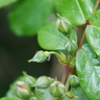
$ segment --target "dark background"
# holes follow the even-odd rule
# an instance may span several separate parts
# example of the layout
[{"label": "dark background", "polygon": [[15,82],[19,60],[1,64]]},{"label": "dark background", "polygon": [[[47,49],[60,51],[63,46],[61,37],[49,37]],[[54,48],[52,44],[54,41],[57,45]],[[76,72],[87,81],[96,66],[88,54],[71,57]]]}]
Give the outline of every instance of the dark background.
[{"label": "dark background", "polygon": [[10,31],[7,16],[8,10],[7,6],[6,8],[0,9],[0,97],[3,97],[6,93],[9,88],[9,86],[18,76],[22,75],[22,71],[26,71],[28,74],[33,76],[38,77],[42,75],[47,75],[48,77],[49,73],[51,64],[51,62],[47,62],[39,64],[35,63],[28,63],[27,60],[28,60],[34,56],[35,52],[41,49],[38,44],[37,41],[37,36],[31,37],[18,37],[16,36]]}]

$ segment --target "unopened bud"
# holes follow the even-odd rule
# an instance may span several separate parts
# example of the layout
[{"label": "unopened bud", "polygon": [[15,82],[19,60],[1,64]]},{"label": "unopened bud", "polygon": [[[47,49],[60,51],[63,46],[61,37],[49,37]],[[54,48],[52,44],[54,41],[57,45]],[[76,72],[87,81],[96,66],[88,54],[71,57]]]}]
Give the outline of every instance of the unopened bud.
[{"label": "unopened bud", "polygon": [[56,55],[58,59],[61,64],[67,64],[67,59],[65,54],[61,52],[60,54]]},{"label": "unopened bud", "polygon": [[24,75],[23,80],[26,84],[30,86],[30,87],[35,86],[36,80],[35,78],[31,76],[26,74],[26,72],[23,72]]},{"label": "unopened bud", "polygon": [[46,88],[51,84],[52,80],[50,77],[42,76],[38,78],[36,82],[36,86],[39,88]]},{"label": "unopened bud", "polygon": [[68,57],[69,62],[69,66],[72,68],[74,68],[76,63],[76,58],[72,55],[69,54]]},{"label": "unopened bud", "polygon": [[32,97],[28,100],[38,100],[38,98],[36,97]]},{"label": "unopened bud", "polygon": [[38,51],[32,59],[28,60],[28,62],[36,62],[41,63],[47,60],[47,59],[50,55],[50,52],[46,51]]},{"label": "unopened bud", "polygon": [[66,91],[65,86],[61,83],[59,83],[55,81],[56,82],[51,83],[50,88],[50,93],[55,97],[64,98],[66,93]]},{"label": "unopened bud", "polygon": [[77,49],[77,44],[74,40],[70,40],[68,41],[67,41],[65,45],[65,49],[69,52],[75,52]]},{"label": "unopened bud", "polygon": [[68,78],[68,81],[70,85],[75,86],[79,85],[79,78],[78,77],[74,75],[70,75]]},{"label": "unopened bud", "polygon": [[59,31],[64,33],[68,31],[69,31],[69,30],[71,27],[70,23],[65,19],[65,18],[61,17],[57,19],[56,26]]},{"label": "unopened bud", "polygon": [[17,81],[15,87],[15,91],[14,91],[16,95],[17,96],[22,99],[28,99],[30,95],[30,91],[31,91],[29,87],[25,82],[21,81]]},{"label": "unopened bud", "polygon": [[72,91],[68,91],[70,92],[67,92],[67,97],[70,99],[75,99],[76,97]]}]

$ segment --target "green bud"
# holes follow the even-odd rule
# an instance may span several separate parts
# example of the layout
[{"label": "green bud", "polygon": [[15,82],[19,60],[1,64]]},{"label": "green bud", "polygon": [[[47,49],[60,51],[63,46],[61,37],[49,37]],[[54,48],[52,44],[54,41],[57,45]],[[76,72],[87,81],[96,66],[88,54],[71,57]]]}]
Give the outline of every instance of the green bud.
[{"label": "green bud", "polygon": [[78,77],[74,75],[70,75],[68,78],[68,81],[70,85],[75,86],[79,85],[79,78]]},{"label": "green bud", "polygon": [[61,64],[67,64],[67,58],[65,54],[61,52],[61,53],[56,55],[56,56]]},{"label": "green bud", "polygon": [[69,66],[72,68],[74,68],[76,63],[76,57],[75,59],[74,55],[70,55],[69,53],[68,58]]},{"label": "green bud", "polygon": [[70,40],[68,41],[67,41],[65,45],[65,49],[69,52],[75,52],[77,49],[77,44],[74,40]]},{"label": "green bud", "polygon": [[38,98],[34,96],[35,97],[32,97],[28,100],[38,100]]},{"label": "green bud", "polygon": [[56,80],[55,82],[51,83],[50,87],[50,91],[51,95],[55,97],[64,98],[66,93],[66,91],[65,87],[62,83],[58,83]]},{"label": "green bud", "polygon": [[36,86],[39,88],[46,88],[51,84],[52,80],[50,77],[42,76],[38,78],[36,82]]},{"label": "green bud", "polygon": [[14,91],[16,95],[17,96],[22,99],[28,99],[30,95],[30,93],[31,91],[29,87],[25,82],[21,81],[17,81],[15,85],[15,91]]},{"label": "green bud", "polygon": [[64,33],[65,33],[70,30],[71,26],[69,22],[63,17],[61,17],[57,19],[56,26],[58,30]]},{"label": "green bud", "polygon": [[36,83],[36,79],[35,78],[31,76],[26,74],[26,72],[23,72],[24,75],[23,80],[25,83],[31,87],[35,86]]},{"label": "green bud", "polygon": [[75,99],[76,97],[72,91],[68,91],[70,92],[67,92],[67,97],[70,99]]},{"label": "green bud", "polygon": [[50,52],[46,51],[38,51],[32,59],[28,60],[28,62],[36,62],[41,63],[47,60],[47,59],[50,55]]}]

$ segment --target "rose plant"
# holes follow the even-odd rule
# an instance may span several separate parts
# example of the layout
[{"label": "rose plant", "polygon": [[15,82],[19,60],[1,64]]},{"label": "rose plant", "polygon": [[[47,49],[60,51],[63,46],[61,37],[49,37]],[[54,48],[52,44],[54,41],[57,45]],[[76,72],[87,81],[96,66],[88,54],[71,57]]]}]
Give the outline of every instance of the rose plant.
[{"label": "rose plant", "polygon": [[[25,4],[29,1],[25,0],[25,3],[22,1],[17,2],[11,9],[9,13],[9,20],[11,27],[11,28],[17,35],[21,36],[26,35],[24,36],[29,36],[33,35],[33,33],[37,31],[38,41],[39,45],[44,49],[47,51],[45,51],[41,50],[36,53],[32,59],[28,60],[28,62],[34,62],[41,63],[49,59],[50,60],[50,55],[55,55],[58,59],[61,64],[65,65],[65,69],[67,70],[67,74],[66,78],[63,83],[55,79],[45,76],[41,76],[37,79],[33,77],[28,75],[24,72],[24,75],[20,77],[12,84],[11,85],[9,90],[7,93],[6,97],[5,97],[1,99],[0,100],[17,100],[17,98],[19,98],[18,100],[72,100],[100,100],[100,46],[100,13],[99,4],[100,0],[54,0],[56,1],[50,0],[40,0],[42,1],[36,0],[29,0],[40,4],[41,4],[39,8],[34,10],[33,9],[34,13],[40,9],[41,5],[48,4],[50,5],[48,7],[46,6],[49,11],[44,10],[46,14],[42,19],[37,19],[36,21],[40,20],[40,25],[36,27],[37,23],[37,21],[35,26],[31,26],[32,24],[27,23],[27,18],[22,20],[21,18],[19,19],[13,20],[19,15],[17,11],[25,7]],[[50,14],[53,8],[54,8],[57,16],[57,19],[47,24],[43,25]],[[32,17],[34,14],[29,13],[28,17],[32,18],[33,22],[36,17]],[[18,9],[16,9],[16,7],[20,2],[23,5]],[[23,25],[18,26],[20,22],[21,20]]]}]

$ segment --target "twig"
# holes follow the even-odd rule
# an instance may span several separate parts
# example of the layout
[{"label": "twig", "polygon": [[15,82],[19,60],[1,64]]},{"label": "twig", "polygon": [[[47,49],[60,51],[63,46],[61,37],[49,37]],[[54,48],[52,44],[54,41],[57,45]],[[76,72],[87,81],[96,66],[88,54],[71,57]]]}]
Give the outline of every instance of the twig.
[{"label": "twig", "polygon": [[78,47],[80,49],[84,40],[86,34],[85,30],[84,32],[81,39],[80,43]]},{"label": "twig", "polygon": [[96,0],[96,2],[95,6],[93,10],[93,13],[91,14],[94,14],[98,7],[100,0]]}]

